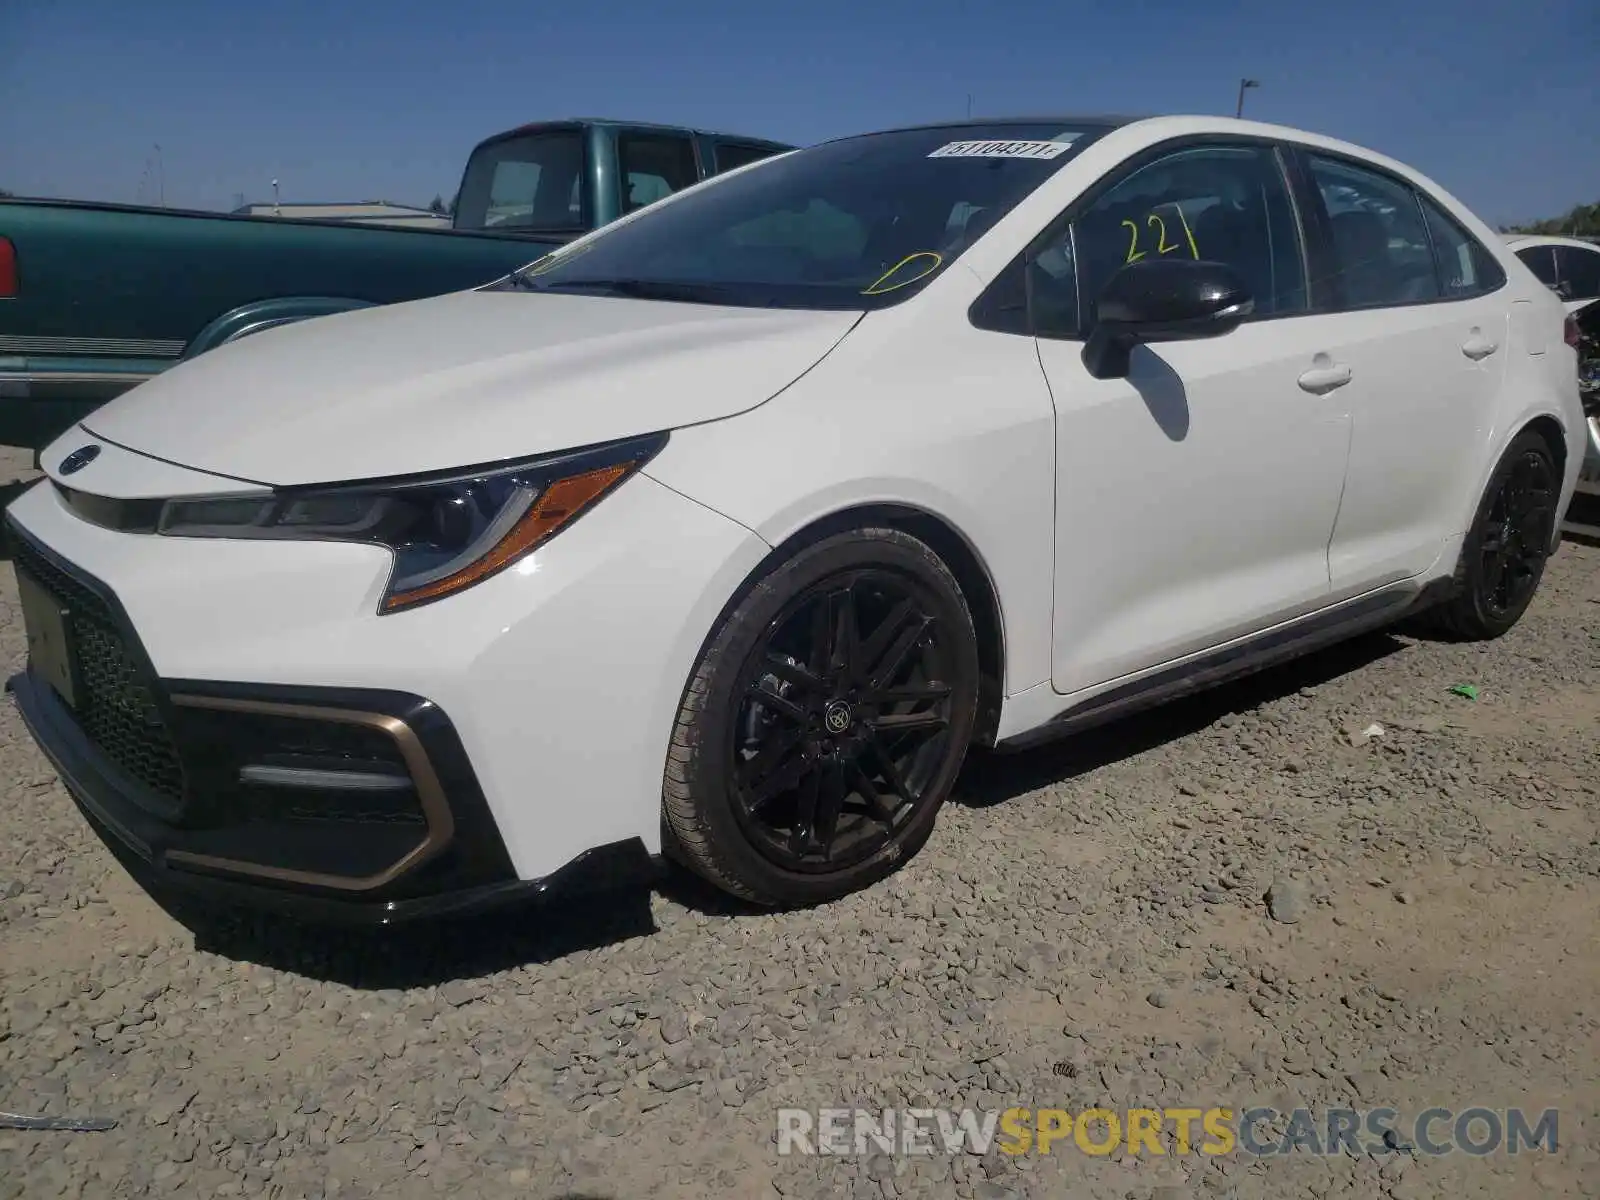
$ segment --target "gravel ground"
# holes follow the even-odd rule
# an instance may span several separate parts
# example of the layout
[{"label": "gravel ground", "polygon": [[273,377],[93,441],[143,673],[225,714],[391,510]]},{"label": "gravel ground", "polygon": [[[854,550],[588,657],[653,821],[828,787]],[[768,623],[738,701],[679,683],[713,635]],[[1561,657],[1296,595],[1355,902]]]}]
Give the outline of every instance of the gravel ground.
[{"label": "gravel ground", "polygon": [[[0,1196],[284,1196],[900,1197],[1245,1198],[1600,1196],[1600,938],[1600,549],[1566,545],[1523,625],[1494,645],[1453,647],[1385,633],[1065,744],[973,762],[926,852],[883,886],[815,911],[778,915],[743,912],[682,877],[603,903],[514,914],[471,926],[358,936],[218,913],[176,919],[136,886],[85,826],[7,701],[0,704],[0,1109],[117,1118],[107,1133],[0,1133]],[[1396,1154],[1321,1158],[939,1155],[929,1158],[779,1158],[773,1143],[778,1107],[918,1104],[948,1107],[1227,1106],[1560,1107],[1560,1151],[1479,1159]],[[0,566],[0,660],[9,675],[24,659],[10,566]],[[1474,683],[1476,702],[1448,689]]]}]

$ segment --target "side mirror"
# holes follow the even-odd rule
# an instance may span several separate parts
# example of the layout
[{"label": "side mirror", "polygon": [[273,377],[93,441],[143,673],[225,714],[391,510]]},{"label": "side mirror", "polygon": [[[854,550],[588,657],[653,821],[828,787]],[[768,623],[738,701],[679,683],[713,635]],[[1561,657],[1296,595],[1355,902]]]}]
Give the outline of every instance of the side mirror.
[{"label": "side mirror", "polygon": [[1120,378],[1128,375],[1130,350],[1137,344],[1219,337],[1232,331],[1254,308],[1254,301],[1239,274],[1223,263],[1172,258],[1139,260],[1121,269],[1108,281],[1097,301],[1095,325],[1082,352],[1086,367],[1095,378]]}]

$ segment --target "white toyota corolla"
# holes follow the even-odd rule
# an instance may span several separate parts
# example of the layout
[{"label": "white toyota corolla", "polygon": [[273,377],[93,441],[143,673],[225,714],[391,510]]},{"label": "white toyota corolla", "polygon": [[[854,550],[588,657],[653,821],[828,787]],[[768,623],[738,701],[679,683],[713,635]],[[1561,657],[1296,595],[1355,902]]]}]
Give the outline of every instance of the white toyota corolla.
[{"label": "white toyota corolla", "polygon": [[43,453],[47,476],[8,510],[30,660],[11,685],[30,727],[87,813],[148,877],[304,911],[400,918],[592,883],[669,854],[738,896],[777,906],[820,901],[869,884],[918,851],[972,744],[1012,746],[1102,720],[1427,608],[1455,637],[1492,638],[1514,625],[1534,593],[1579,467],[1585,432],[1561,302],[1461,203],[1404,165],[1337,141],[1263,124],[1211,118],[1060,119],[933,125],[837,140],[753,165],[661,201],[485,288],[266,331],[183,364],[101,409]]}]

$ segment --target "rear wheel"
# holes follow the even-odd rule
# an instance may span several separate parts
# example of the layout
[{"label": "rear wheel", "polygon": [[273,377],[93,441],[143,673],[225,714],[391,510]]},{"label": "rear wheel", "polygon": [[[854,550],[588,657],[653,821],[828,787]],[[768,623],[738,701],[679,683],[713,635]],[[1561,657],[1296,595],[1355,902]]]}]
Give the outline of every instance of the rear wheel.
[{"label": "rear wheel", "polygon": [[1550,448],[1542,436],[1528,430],[1517,437],[1507,450],[1490,481],[1464,543],[1455,578],[1456,594],[1431,614],[1431,624],[1446,635],[1463,640],[1481,640],[1499,637],[1513,627],[1525,612],[1541,580],[1555,531],[1561,479]]},{"label": "rear wheel", "polygon": [[962,765],[975,714],[979,666],[972,620],[955,578],[929,546],[895,529],[869,529],[837,534],[804,549],[763,579],[728,615],[709,643],[683,697],[662,788],[670,848],[686,865],[735,895],[773,906],[817,903],[861,888],[892,871],[924,843]]}]

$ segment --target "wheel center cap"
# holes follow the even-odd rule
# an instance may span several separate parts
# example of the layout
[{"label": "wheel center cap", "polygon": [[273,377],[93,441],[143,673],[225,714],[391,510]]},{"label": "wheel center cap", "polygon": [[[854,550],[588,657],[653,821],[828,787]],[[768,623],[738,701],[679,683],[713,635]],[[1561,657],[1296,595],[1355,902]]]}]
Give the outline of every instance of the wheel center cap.
[{"label": "wheel center cap", "polygon": [[840,700],[834,700],[829,703],[824,712],[824,722],[827,729],[830,733],[839,734],[848,730],[852,723],[853,716],[851,708],[847,702]]}]

